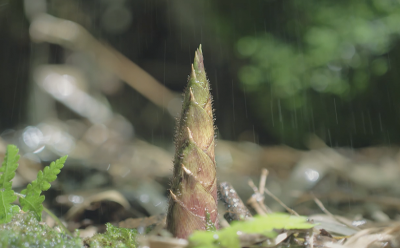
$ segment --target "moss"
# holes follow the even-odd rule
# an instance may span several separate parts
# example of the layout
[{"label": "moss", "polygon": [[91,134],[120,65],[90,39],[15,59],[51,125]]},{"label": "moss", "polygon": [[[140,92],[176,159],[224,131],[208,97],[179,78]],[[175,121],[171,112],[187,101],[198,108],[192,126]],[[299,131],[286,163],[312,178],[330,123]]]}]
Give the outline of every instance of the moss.
[{"label": "moss", "polygon": [[77,247],[81,248],[83,245],[82,240],[79,238],[72,237],[64,233],[61,233],[45,224],[38,222],[33,212],[23,213],[21,212],[14,216],[10,223],[0,225],[0,247],[16,248],[25,247],[33,248],[64,247],[74,248]]},{"label": "moss", "polygon": [[137,246],[136,239],[137,231],[136,229],[120,228],[115,227],[111,224],[107,222],[107,231],[102,234],[97,234],[90,238],[85,239],[84,243],[92,248],[115,248],[113,247],[120,248],[136,248]]},{"label": "moss", "polygon": [[90,238],[86,238],[83,242],[81,238],[73,237],[49,227],[48,225],[38,222],[33,212],[23,213],[22,212],[15,215],[9,223],[0,225],[0,247],[17,248],[25,247],[34,248],[56,248],[60,247],[77,248],[81,248],[85,247],[84,244],[92,248],[115,248],[136,248],[137,246],[136,240],[137,230],[136,229],[118,228],[108,223],[106,224],[107,228],[106,232],[102,234],[97,234]]}]

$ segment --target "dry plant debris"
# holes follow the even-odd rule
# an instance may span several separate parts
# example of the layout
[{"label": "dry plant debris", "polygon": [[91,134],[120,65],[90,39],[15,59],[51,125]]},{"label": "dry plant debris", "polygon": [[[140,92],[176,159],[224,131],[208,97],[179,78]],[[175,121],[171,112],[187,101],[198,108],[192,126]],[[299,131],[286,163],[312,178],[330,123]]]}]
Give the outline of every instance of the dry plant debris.
[{"label": "dry plant debris", "polygon": [[227,211],[225,215],[224,216],[226,220],[230,223],[234,220],[246,220],[252,217],[251,213],[250,212],[244,204],[243,202],[237,194],[235,190],[230,183],[226,182],[221,182],[223,183],[218,184],[218,189],[220,194],[220,199],[224,204],[225,207]]}]

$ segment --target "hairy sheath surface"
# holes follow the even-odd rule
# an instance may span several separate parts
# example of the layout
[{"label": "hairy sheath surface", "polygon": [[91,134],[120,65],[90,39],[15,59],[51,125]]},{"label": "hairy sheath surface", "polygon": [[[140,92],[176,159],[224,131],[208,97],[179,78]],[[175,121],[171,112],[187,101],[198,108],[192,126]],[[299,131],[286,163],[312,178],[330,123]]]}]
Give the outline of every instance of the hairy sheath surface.
[{"label": "hairy sheath surface", "polygon": [[184,94],[184,98],[181,115],[177,123],[177,132],[175,140],[176,150],[174,161],[174,170],[170,193],[170,201],[167,218],[167,228],[175,237],[182,238],[186,238],[195,230],[206,230],[207,221],[218,228],[216,167],[214,151],[215,142],[214,131],[214,122],[212,104],[212,97],[210,93],[210,86],[206,76],[203,60],[201,45],[196,52],[188,84]]}]

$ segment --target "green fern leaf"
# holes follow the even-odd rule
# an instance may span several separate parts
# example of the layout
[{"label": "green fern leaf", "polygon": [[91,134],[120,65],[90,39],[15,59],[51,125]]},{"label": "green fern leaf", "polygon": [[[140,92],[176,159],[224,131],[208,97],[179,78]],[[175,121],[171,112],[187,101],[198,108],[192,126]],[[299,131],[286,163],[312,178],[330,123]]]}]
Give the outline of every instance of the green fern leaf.
[{"label": "green fern leaf", "polygon": [[9,222],[14,215],[20,211],[19,207],[15,205],[11,205],[18,197],[14,195],[14,191],[12,189],[12,184],[11,180],[14,178],[16,170],[18,166],[18,161],[20,156],[18,154],[18,148],[14,145],[8,145],[7,148],[5,157],[3,163],[1,168],[0,166],[0,173],[2,173],[0,176],[0,223],[5,223]]},{"label": "green fern leaf", "polygon": [[23,211],[34,211],[36,218],[40,221],[42,216],[43,206],[42,204],[45,198],[42,194],[41,196],[42,191],[46,191],[51,187],[50,183],[55,180],[63,167],[66,160],[68,156],[64,156],[44,168],[43,172],[41,171],[38,172],[37,179],[32,182],[33,183],[28,184],[27,188],[22,191],[21,190],[21,194],[27,195],[23,198],[19,199]]},{"label": "green fern leaf", "polygon": [[18,166],[18,161],[20,157],[18,154],[19,150],[18,149],[15,145],[8,145],[7,148],[5,157],[1,169],[0,167],[0,172],[2,173],[0,177],[0,188],[3,189],[10,189],[12,188],[12,184],[11,180],[15,177],[15,172]]},{"label": "green fern leaf", "polygon": [[20,209],[17,205],[10,205],[18,198],[16,197],[18,196],[14,195],[14,191],[10,189],[5,189],[7,190],[0,190],[0,224],[2,224],[10,222],[12,217],[16,214],[19,213]]}]

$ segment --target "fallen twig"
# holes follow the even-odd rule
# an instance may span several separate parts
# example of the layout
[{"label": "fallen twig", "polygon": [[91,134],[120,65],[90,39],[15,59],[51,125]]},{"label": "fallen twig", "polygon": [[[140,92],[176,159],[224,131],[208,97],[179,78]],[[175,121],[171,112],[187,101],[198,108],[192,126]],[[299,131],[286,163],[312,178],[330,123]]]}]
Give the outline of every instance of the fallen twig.
[{"label": "fallen twig", "polygon": [[220,193],[220,198],[221,200],[224,204],[227,210],[226,214],[224,215],[228,222],[230,222],[234,220],[245,220],[251,218],[252,216],[251,214],[240,198],[237,194],[235,190],[230,183],[227,182],[223,182],[218,185],[218,189]]}]

